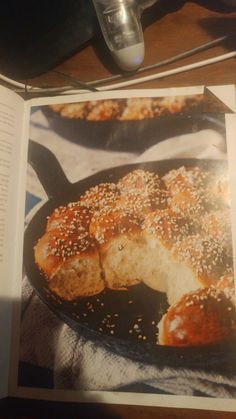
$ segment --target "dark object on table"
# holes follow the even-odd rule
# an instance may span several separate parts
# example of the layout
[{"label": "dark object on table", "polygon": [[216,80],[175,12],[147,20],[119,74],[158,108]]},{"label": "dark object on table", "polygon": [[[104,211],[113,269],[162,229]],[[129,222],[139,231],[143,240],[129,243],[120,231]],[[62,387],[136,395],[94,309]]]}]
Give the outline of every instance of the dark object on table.
[{"label": "dark object on table", "polygon": [[0,27],[0,48],[1,54],[0,71],[13,78],[24,78],[33,77],[47,71],[81,47],[92,38],[97,30],[97,22],[92,2],[92,0],[42,0],[38,1],[24,0],[10,0],[1,4]]},{"label": "dark object on table", "polygon": [[[39,1],[21,0],[10,0],[1,4],[0,25],[0,71],[10,77],[18,79],[23,79],[37,76],[49,70],[67,58],[77,50],[85,46],[99,31],[98,23],[92,0],[43,0]],[[156,20],[161,15],[171,12],[183,6],[186,0],[177,0],[173,2],[165,0],[159,0],[154,7],[152,14]],[[206,7],[214,10],[218,10],[222,12],[230,12],[236,9],[236,0],[219,0],[215,3],[210,0],[197,0],[197,2]],[[143,22],[145,27],[148,23],[144,11]],[[138,4],[146,3],[144,0],[137,0]]]}]

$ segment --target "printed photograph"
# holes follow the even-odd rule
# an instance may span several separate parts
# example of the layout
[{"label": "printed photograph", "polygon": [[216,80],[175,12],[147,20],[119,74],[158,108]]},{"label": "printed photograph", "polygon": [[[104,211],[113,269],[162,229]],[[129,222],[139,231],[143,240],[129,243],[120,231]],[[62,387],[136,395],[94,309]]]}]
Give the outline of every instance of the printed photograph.
[{"label": "printed photograph", "polygon": [[107,391],[228,398],[235,397],[236,391],[234,380],[236,330],[230,193],[225,122],[226,107],[217,98],[206,94],[199,95],[98,100],[76,103],[32,107],[30,127],[25,214],[24,259],[23,271],[18,386],[75,391]]}]

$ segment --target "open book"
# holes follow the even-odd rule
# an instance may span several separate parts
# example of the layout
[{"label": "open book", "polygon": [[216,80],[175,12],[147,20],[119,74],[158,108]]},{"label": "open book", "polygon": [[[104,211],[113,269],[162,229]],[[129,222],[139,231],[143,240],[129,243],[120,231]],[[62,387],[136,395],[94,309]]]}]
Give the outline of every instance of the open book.
[{"label": "open book", "polygon": [[1,87],[0,120],[0,355],[0,395],[30,398],[200,408],[236,411],[236,318],[234,284],[236,209],[235,86],[200,87],[126,91],[31,99],[26,101],[8,89]]}]

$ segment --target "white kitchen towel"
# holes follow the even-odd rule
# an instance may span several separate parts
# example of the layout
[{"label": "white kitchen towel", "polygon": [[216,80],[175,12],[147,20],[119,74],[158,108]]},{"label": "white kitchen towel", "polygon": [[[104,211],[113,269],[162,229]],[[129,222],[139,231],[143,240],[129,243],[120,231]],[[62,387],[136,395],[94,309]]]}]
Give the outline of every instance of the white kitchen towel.
[{"label": "white kitchen towel", "polygon": [[37,296],[33,291],[26,277],[23,282],[23,295],[27,297],[23,301],[21,335],[21,343],[20,360],[41,367],[53,370],[54,378],[54,388],[59,389],[91,391],[115,391],[122,387],[137,383],[147,385],[155,391],[161,390],[176,395],[194,395],[197,391],[209,397],[230,398],[236,397],[236,375],[234,371],[225,374],[213,373],[208,373],[203,370],[194,370],[183,368],[173,368],[158,366],[158,359],[156,365],[151,365],[141,362],[137,362],[108,350],[86,339],[60,320]]},{"label": "white kitchen towel", "polygon": [[61,329],[56,353],[54,374],[55,384],[57,388],[77,389],[86,390],[101,390],[106,391],[113,390],[117,390],[121,387],[136,383],[140,383],[147,384],[155,389],[160,389],[176,395],[194,395],[195,391],[214,397],[219,397],[224,398],[236,396],[236,378],[234,375],[230,377],[214,373],[207,373],[203,371],[180,368],[159,367],[157,359],[157,365],[151,365],[141,362],[135,362],[126,357],[120,356],[103,348],[92,342],[85,339],[65,325]]}]

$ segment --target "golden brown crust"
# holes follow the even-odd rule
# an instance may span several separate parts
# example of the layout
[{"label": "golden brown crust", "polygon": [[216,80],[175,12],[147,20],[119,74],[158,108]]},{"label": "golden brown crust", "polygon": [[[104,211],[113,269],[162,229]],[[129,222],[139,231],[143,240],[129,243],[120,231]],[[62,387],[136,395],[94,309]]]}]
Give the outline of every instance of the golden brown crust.
[{"label": "golden brown crust", "polygon": [[58,295],[65,300],[71,300],[78,297],[96,294],[104,289],[104,282],[101,276],[100,262],[95,240],[89,235],[89,229],[92,213],[90,209],[78,202],[74,202],[56,209],[48,219],[46,232],[38,241],[34,249],[35,257],[35,261],[39,268],[46,276],[49,288]]},{"label": "golden brown crust", "polygon": [[51,231],[45,233],[38,241],[34,249],[35,261],[39,268],[45,275],[49,279],[56,271],[60,266],[63,263],[62,258],[60,258],[51,252],[49,248],[49,244],[55,233],[56,235],[57,231],[58,230],[49,230]]},{"label": "golden brown crust", "polygon": [[79,224],[83,225],[85,229],[89,229],[88,228],[92,214],[92,211],[82,202],[78,201],[76,202],[72,202],[65,206],[60,206],[54,210],[52,214],[47,218],[47,222],[46,231],[47,231],[63,227],[71,229],[72,227],[75,231],[75,228],[71,226]]},{"label": "golden brown crust", "polygon": [[102,212],[95,214],[92,218],[90,225],[90,234],[95,238],[99,245],[107,244],[113,238],[121,235],[130,234],[128,235],[134,234],[140,232],[140,220],[124,212],[118,211],[109,211],[105,213]]},{"label": "golden brown crust", "polygon": [[[162,343],[170,345],[197,345],[221,341],[229,337],[229,331],[235,330],[235,324],[231,316],[234,311],[234,290],[232,276],[232,246],[229,208],[225,205],[219,205],[218,196],[222,202],[226,187],[212,182],[211,174],[196,167],[182,168],[170,171],[161,179],[156,173],[138,169],[127,174],[116,183],[101,183],[89,189],[80,197],[80,201],[59,207],[48,217],[46,231],[35,246],[35,261],[47,279],[49,288],[62,299],[70,301],[78,297],[93,295],[100,292],[106,287],[113,289],[124,289],[141,281],[153,289],[166,293],[170,304],[178,299],[177,305],[172,305],[163,319],[161,329],[165,332]],[[172,330],[176,310],[182,318],[184,331],[180,332],[178,336]],[[196,317],[197,328],[202,321],[207,325],[197,338],[192,315]],[[227,320],[224,325],[218,318],[217,311],[225,310]],[[188,291],[204,288],[193,293]]]},{"label": "golden brown crust", "polygon": [[113,183],[101,183],[87,190],[80,198],[81,202],[88,207],[90,207],[93,212],[105,208],[109,209],[115,207],[116,202],[120,195],[119,189],[117,185]]},{"label": "golden brown crust", "polygon": [[122,194],[142,194],[146,196],[158,194],[160,190],[161,181],[159,177],[156,173],[140,169],[137,169],[131,172],[130,172],[120,179],[118,183],[118,187]]},{"label": "golden brown crust", "polygon": [[192,221],[187,217],[183,217],[173,212],[169,208],[164,210],[157,210],[150,213],[146,216],[144,221],[142,227],[143,232],[153,236],[157,238],[167,247],[171,249],[174,244],[178,243],[184,239],[191,234],[194,230],[194,225]]},{"label": "golden brown crust", "polygon": [[196,346],[220,343],[230,338],[236,334],[236,315],[235,308],[229,298],[227,298],[223,291],[216,288],[211,287],[198,290],[194,292],[185,295],[175,304],[169,308],[166,314],[163,318],[160,327],[160,343],[164,345],[175,346]]},{"label": "golden brown crust", "polygon": [[164,182],[167,188],[170,192],[173,197],[177,193],[182,192],[187,190],[198,189],[205,189],[209,178],[209,173],[203,170],[198,167],[189,167],[181,166],[180,168],[171,170],[165,175],[163,177]]},{"label": "golden brown crust", "polygon": [[180,167],[179,169],[168,172],[163,178],[165,184],[170,194],[169,205],[173,211],[183,216],[189,216],[194,218],[206,212],[207,207],[211,204],[207,195],[207,183],[209,180],[209,173],[204,171],[197,167],[190,168]]},{"label": "golden brown crust", "polygon": [[121,195],[117,203],[117,206],[133,215],[144,219],[149,212],[159,209],[167,208],[169,195],[162,181],[156,173],[151,172],[140,169],[138,169],[129,173],[119,180],[118,185]]},{"label": "golden brown crust", "polygon": [[215,285],[224,272],[232,266],[232,255],[228,256],[227,252],[222,243],[221,240],[218,240],[211,236],[207,236],[196,234],[197,235],[190,236],[175,244],[172,249],[172,257],[182,263],[191,268],[195,274],[199,279],[199,283],[206,287],[211,285]]}]

